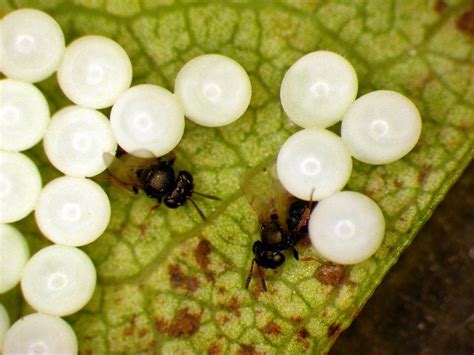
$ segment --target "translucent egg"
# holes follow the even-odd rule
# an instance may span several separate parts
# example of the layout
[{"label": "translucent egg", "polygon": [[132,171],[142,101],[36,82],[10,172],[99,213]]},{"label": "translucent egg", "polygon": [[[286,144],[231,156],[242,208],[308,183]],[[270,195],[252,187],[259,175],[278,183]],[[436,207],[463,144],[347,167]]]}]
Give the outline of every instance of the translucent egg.
[{"label": "translucent egg", "polygon": [[186,117],[198,124],[209,127],[214,127],[227,125],[233,122],[243,115],[249,105],[252,91],[250,80],[247,73],[241,65],[229,57],[215,54],[205,54],[192,59],[181,68],[175,80],[175,94],[182,105]]},{"label": "translucent egg", "polygon": [[65,95],[73,102],[78,105],[96,109],[105,108],[113,105],[116,99],[126,90],[130,87],[132,76],[132,67],[130,59],[124,49],[116,42],[108,38],[100,36],[86,36],[76,40],[69,45],[66,49],[63,60],[58,70],[58,82]]},{"label": "translucent egg", "polygon": [[284,77],[281,85],[280,94],[281,102],[284,110],[290,119],[298,125],[305,128],[311,128],[315,127],[326,128],[341,120],[344,114],[355,99],[358,91],[358,82],[357,75],[352,65],[344,58],[336,53],[325,51],[318,51],[307,54],[301,58],[289,68]]},{"label": "translucent egg", "polygon": [[50,116],[48,104],[43,94],[34,85],[14,80],[6,79],[0,81],[0,149],[10,151],[22,151],[31,148],[43,138],[48,124]]},{"label": "translucent egg", "polygon": [[420,137],[422,124],[420,115],[415,105],[406,97],[393,91],[381,90],[369,93],[357,99],[347,112],[342,123],[341,136],[353,156],[360,161],[371,164],[388,164],[401,158],[412,150]]},{"label": "translucent egg", "polygon": [[292,135],[281,147],[277,160],[277,173],[281,183],[289,193],[303,200],[319,200],[327,197],[343,188],[346,184],[351,174],[352,168],[352,161],[348,151],[340,137],[328,130],[314,128],[302,130]]},{"label": "translucent egg", "polygon": [[2,72],[9,78],[27,82],[38,82],[52,75],[57,69],[63,56],[65,48],[65,42],[63,33],[57,22],[50,16],[44,12],[32,9],[20,9],[12,12],[6,15],[0,23],[0,53],[2,53],[1,68]]},{"label": "translucent egg", "polygon": [[117,100],[112,109],[110,118],[112,130],[118,143],[121,148],[130,153],[135,153],[140,151],[153,153],[157,157],[163,156],[172,150],[180,141],[183,135],[185,124],[184,115],[181,107],[175,96],[170,92],[163,88],[156,85],[146,84],[131,87]]},{"label": "translucent egg", "polygon": [[47,130],[44,139],[44,146],[46,154],[50,162],[59,170],[68,176],[83,177],[95,176],[105,170],[106,166],[103,157],[105,152],[115,155],[117,144],[113,135],[110,123],[106,116],[96,110],[75,106],[69,106],[55,113]]},{"label": "translucent egg", "polygon": [[1,303],[0,305],[0,351],[3,347],[4,339],[8,330],[10,326],[10,321],[9,316],[5,308]]},{"label": "translucent egg", "polygon": [[26,354],[31,355],[35,354],[52,355],[74,355],[78,353],[78,342],[74,331],[68,323],[59,317],[38,313],[34,313],[21,318],[13,324],[6,334],[3,351],[3,355],[13,355]]},{"label": "translucent egg", "polygon": [[26,156],[20,153],[0,151],[0,223],[11,223],[19,220],[27,216],[35,208],[37,200],[41,191],[42,183],[40,174],[35,164]]},{"label": "translucent egg", "polygon": [[319,202],[311,214],[309,222],[309,234],[312,244],[320,255],[333,262],[340,264],[356,264],[372,256],[382,243],[385,229],[384,216],[376,203],[365,195],[350,191],[342,191],[335,194]]},{"label": "translucent egg", "polygon": [[24,237],[15,227],[0,223],[0,294],[7,292],[18,284],[20,280],[22,272],[29,258],[29,248]]},{"label": "translucent egg", "polygon": [[72,314],[78,311],[86,305],[92,297],[96,284],[96,270],[90,258],[84,252],[77,248],[63,245],[52,245],[40,250],[29,260],[24,270],[21,280],[21,286],[24,298],[35,310],[42,313],[60,316],[64,316]]},{"label": "translucent egg", "polygon": [[84,178],[65,177],[61,177],[52,181],[46,185],[40,195],[35,212],[36,221],[41,232],[50,240],[58,244],[73,246],[80,246],[88,244],[97,239],[105,230],[109,222],[111,210],[109,200],[107,195],[99,185],[94,182]]}]

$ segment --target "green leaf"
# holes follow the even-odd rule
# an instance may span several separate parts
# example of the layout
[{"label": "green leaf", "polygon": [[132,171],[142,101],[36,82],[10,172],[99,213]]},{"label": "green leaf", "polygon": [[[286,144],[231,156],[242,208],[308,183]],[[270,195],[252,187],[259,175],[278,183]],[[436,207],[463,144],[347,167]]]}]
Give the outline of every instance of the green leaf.
[{"label": "green leaf", "polygon": [[[134,68],[134,83],[155,83],[171,89],[177,72],[186,61],[202,53],[218,52],[236,59],[249,71],[254,91],[249,111],[233,125],[217,129],[199,127],[188,122],[183,140],[176,151],[179,165],[194,174],[199,191],[219,195],[222,202],[198,200],[209,220],[204,224],[190,205],[174,210],[162,208],[155,213],[145,228],[140,227],[153,202],[142,195],[137,197],[105,184],[112,203],[112,219],[109,228],[98,241],[85,248],[98,269],[99,283],[93,299],[84,310],[68,318],[79,338],[81,351],[85,353],[155,352],[160,353],[276,353],[327,352],[339,333],[347,327],[392,265],[472,158],[474,135],[474,36],[470,20],[474,15],[470,1],[378,0],[297,2],[253,1],[196,2],[165,0],[30,0],[0,0],[0,13],[6,13],[17,7],[39,7],[54,16],[63,27],[68,41],[85,34],[99,34],[111,37],[123,45],[131,57]],[[318,48],[340,52],[354,64],[360,78],[360,94],[377,89],[390,89],[402,92],[415,102],[423,116],[423,134],[415,150],[402,160],[386,166],[369,166],[356,162],[348,188],[365,193],[379,203],[387,220],[387,231],[382,248],[369,260],[347,269],[342,284],[315,262],[298,262],[289,257],[281,269],[265,272],[269,292],[261,292],[256,281],[247,292],[244,285],[252,257],[251,245],[258,237],[258,219],[239,189],[242,175],[260,165],[271,163],[284,140],[295,130],[283,113],[279,101],[279,86],[286,69],[301,56]],[[1,297],[14,319],[31,310],[23,303],[18,288]],[[53,111],[68,104],[52,77],[39,85],[48,96]],[[30,217],[17,225],[28,236],[34,251],[47,244]],[[47,164],[41,146],[27,152],[39,163],[45,182],[59,174]],[[298,247],[302,256],[314,256],[307,243]]]}]

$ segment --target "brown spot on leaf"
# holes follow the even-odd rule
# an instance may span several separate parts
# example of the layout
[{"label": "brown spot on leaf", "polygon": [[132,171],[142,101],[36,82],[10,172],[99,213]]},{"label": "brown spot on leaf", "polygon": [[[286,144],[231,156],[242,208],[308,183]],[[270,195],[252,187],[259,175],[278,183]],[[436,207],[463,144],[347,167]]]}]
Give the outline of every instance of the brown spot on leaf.
[{"label": "brown spot on leaf", "polygon": [[456,23],[457,27],[460,31],[465,33],[470,36],[474,37],[474,7],[473,7],[467,11],[458,19]]},{"label": "brown spot on leaf", "polygon": [[207,352],[208,354],[209,355],[217,355],[221,353],[221,348],[219,343],[214,343],[210,345]]},{"label": "brown spot on leaf", "polygon": [[328,337],[330,337],[337,336],[340,332],[340,325],[338,324],[331,324],[329,328],[327,333]]},{"label": "brown spot on leaf", "polygon": [[396,179],[393,181],[394,186],[397,188],[401,188],[403,184],[402,183],[400,180]]},{"label": "brown spot on leaf", "polygon": [[144,337],[148,332],[149,331],[145,328],[141,328],[143,329],[140,329],[139,334],[138,332],[139,337]]},{"label": "brown spot on leaf", "polygon": [[442,13],[445,9],[447,5],[445,1],[446,0],[438,0],[435,2],[434,9],[435,11],[439,13]]},{"label": "brown spot on leaf", "polygon": [[217,293],[224,294],[226,290],[227,289],[223,286],[219,286],[217,290],[219,292]]},{"label": "brown spot on leaf", "polygon": [[295,316],[290,319],[296,324],[298,324],[302,322],[303,321],[303,317],[299,316]]},{"label": "brown spot on leaf", "polygon": [[427,176],[431,171],[432,170],[432,166],[430,165],[423,165],[419,173],[418,172],[417,181],[421,184],[423,184]]},{"label": "brown spot on leaf", "polygon": [[297,331],[297,340],[302,344],[304,348],[308,349],[310,345],[308,341],[306,340],[309,336],[309,332],[304,328],[302,328]]},{"label": "brown spot on leaf", "polygon": [[241,344],[239,349],[237,353],[239,355],[254,355],[256,354],[255,347],[251,345],[243,344]]},{"label": "brown spot on leaf", "polygon": [[201,315],[195,315],[189,312],[189,308],[185,307],[185,308],[179,310],[176,315],[174,320],[170,322],[160,319],[155,319],[155,324],[158,330],[168,336],[173,337],[188,337],[192,335],[199,329],[200,325],[200,319]]},{"label": "brown spot on leaf", "polygon": [[265,334],[272,335],[277,335],[281,334],[281,329],[279,325],[272,321],[265,326],[263,330]]},{"label": "brown spot on leaf", "polygon": [[227,307],[232,313],[238,317],[240,316],[239,303],[239,302],[236,296],[232,296],[232,297],[227,305]]},{"label": "brown spot on leaf", "polygon": [[343,283],[345,276],[346,267],[345,266],[328,262],[323,264],[318,267],[315,273],[315,278],[322,283],[326,285],[330,285],[334,287],[339,287]]},{"label": "brown spot on leaf", "polygon": [[135,318],[132,318],[130,321],[128,326],[123,329],[122,335],[125,337],[130,336],[134,333],[135,329],[136,322]]},{"label": "brown spot on leaf", "polygon": [[168,271],[170,278],[171,286],[174,288],[180,288],[192,293],[198,289],[199,285],[199,280],[195,277],[189,276],[185,274],[180,265],[176,264],[172,264],[168,266]]},{"label": "brown spot on leaf", "polygon": [[198,244],[193,253],[196,260],[196,261],[201,268],[206,269],[208,269],[207,268],[209,264],[209,256],[212,250],[212,246],[210,242],[209,241],[205,239],[201,239]]}]

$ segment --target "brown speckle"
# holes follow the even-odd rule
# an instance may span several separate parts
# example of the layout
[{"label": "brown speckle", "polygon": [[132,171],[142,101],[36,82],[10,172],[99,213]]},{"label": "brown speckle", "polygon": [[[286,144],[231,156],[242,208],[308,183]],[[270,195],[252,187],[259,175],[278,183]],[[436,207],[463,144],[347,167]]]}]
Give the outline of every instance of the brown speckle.
[{"label": "brown speckle", "polygon": [[227,289],[223,286],[219,286],[217,290],[219,294],[224,294],[226,290]]},{"label": "brown speckle", "polygon": [[296,324],[298,324],[302,322],[303,321],[303,317],[299,316],[295,316],[290,319]]},{"label": "brown speckle", "polygon": [[176,315],[174,320],[171,323],[161,319],[155,319],[155,324],[158,330],[168,336],[173,337],[188,337],[192,335],[199,329],[200,325],[200,315],[195,315],[189,312],[189,310],[186,306],[185,308],[179,310]]},{"label": "brown speckle", "polygon": [[218,343],[214,343],[210,345],[207,352],[208,354],[209,355],[217,355],[221,353],[221,348],[219,344]]},{"label": "brown speckle", "polygon": [[467,11],[457,20],[456,25],[457,27],[460,31],[465,33],[470,36],[474,37],[474,7],[471,8],[471,9]]},{"label": "brown speckle", "polygon": [[198,289],[199,285],[199,281],[196,277],[192,277],[185,274],[179,264],[173,264],[168,266],[168,271],[170,278],[171,286],[174,288],[180,288],[192,293]]},{"label": "brown speckle", "polygon": [[232,296],[232,297],[227,305],[228,309],[235,315],[238,317],[239,315],[240,317],[239,302],[236,296]]},{"label": "brown speckle", "polygon": [[265,326],[263,330],[266,333],[264,334],[273,335],[277,335],[281,334],[281,329],[279,325],[272,321]]},{"label": "brown speckle", "polygon": [[210,242],[209,241],[205,239],[201,239],[198,244],[193,253],[196,260],[196,261],[201,268],[206,269],[208,269],[207,268],[209,264],[209,256],[212,250],[212,246]]},{"label": "brown speckle", "polygon": [[309,336],[309,332],[304,328],[302,328],[297,331],[297,340],[302,344],[304,348],[308,349],[310,345],[308,341],[306,340]]},{"label": "brown speckle", "polygon": [[397,179],[396,178],[393,182],[393,183],[396,188],[399,188],[403,186],[401,185],[403,185],[401,181]]},{"label": "brown speckle", "polygon": [[339,287],[343,283],[345,276],[345,272],[346,268],[342,265],[330,263],[324,263],[318,267],[315,273],[315,278],[323,284],[328,285],[335,287]]},{"label": "brown speckle", "polygon": [[144,337],[148,332],[149,331],[145,328],[141,328],[143,329],[140,329],[139,334],[138,332],[139,337]]},{"label": "brown speckle", "polygon": [[442,13],[445,9],[447,5],[445,1],[446,0],[437,0],[434,6],[434,10],[438,13]]},{"label": "brown speckle", "polygon": [[430,165],[423,165],[419,173],[418,172],[417,181],[421,184],[423,184],[427,176],[431,171],[432,170],[432,166]]},{"label": "brown speckle", "polygon": [[255,347],[251,345],[243,344],[241,344],[239,349],[237,353],[239,355],[254,355],[256,354]]},{"label": "brown speckle", "polygon": [[330,337],[337,336],[340,332],[340,325],[338,324],[331,324],[329,328],[327,333],[328,337]]}]

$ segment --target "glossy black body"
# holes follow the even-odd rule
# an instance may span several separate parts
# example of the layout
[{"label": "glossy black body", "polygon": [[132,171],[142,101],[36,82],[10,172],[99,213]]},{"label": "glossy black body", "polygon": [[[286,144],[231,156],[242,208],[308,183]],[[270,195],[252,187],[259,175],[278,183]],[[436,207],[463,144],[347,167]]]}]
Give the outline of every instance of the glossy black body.
[{"label": "glossy black body", "polygon": [[135,171],[138,178],[146,195],[157,200],[159,203],[163,203],[170,208],[177,208],[181,206],[190,198],[193,193],[194,185],[192,175],[186,171],[179,171],[176,178],[173,166],[174,160],[167,161],[160,161],[144,169]]}]

